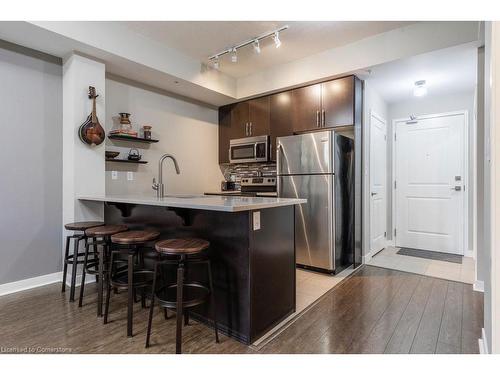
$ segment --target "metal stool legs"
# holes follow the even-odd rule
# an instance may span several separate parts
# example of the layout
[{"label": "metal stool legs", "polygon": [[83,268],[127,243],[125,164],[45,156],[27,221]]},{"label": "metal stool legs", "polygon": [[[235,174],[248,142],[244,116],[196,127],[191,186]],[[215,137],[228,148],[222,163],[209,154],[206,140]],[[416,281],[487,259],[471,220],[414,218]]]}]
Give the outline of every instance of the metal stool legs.
[{"label": "metal stool legs", "polygon": [[183,289],[184,267],[184,256],[181,257],[177,270],[177,282],[176,280],[177,285],[176,306],[176,354],[181,354],[182,344],[182,336],[183,314]]},{"label": "metal stool legs", "polygon": [[65,291],[66,284],[67,272],[68,265],[67,261],[69,257],[69,252],[70,240],[72,236],[67,236],[66,239],[65,253],[64,258],[63,275],[62,288],[61,292],[64,293]]}]

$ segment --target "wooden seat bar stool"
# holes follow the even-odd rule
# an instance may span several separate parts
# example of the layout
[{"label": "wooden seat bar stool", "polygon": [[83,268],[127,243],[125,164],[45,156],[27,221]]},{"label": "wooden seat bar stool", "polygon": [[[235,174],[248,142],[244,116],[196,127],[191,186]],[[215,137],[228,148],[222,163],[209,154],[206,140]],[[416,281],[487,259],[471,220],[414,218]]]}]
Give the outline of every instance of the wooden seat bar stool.
[{"label": "wooden seat bar stool", "polygon": [[[64,259],[62,288],[61,292],[65,292],[67,273],[68,264],[72,264],[72,270],[69,301],[73,303],[75,295],[76,282],[77,270],[78,264],[83,264],[84,252],[79,252],[79,243],[83,240],[86,246],[88,238],[84,231],[90,228],[104,225],[104,222],[96,221],[83,221],[81,222],[65,223],[65,229],[74,232],[73,234],[66,237],[66,242]],[[73,253],[70,255],[70,242],[72,238],[74,241]]]},{"label": "wooden seat bar stool", "polygon": [[[128,227],[125,225],[102,225],[104,226],[93,227],[86,230],[85,233],[88,237],[94,239],[90,242],[86,243],[85,251],[79,302],[79,307],[82,307],[85,285],[86,274],[95,275],[98,289],[97,312],[97,316],[102,316],[103,292],[104,284],[107,278],[108,260],[109,260],[111,245],[111,236],[115,234],[127,231]],[[89,259],[90,251],[90,247],[93,247],[93,259]]]},{"label": "wooden seat bar stool", "polygon": [[[207,241],[202,239],[192,238],[184,239],[171,239],[160,241],[155,244],[155,249],[159,254],[159,258],[155,263],[151,302],[148,323],[146,342],[146,349],[150,344],[151,328],[155,301],[157,301],[160,307],[176,310],[176,354],[182,353],[182,335],[183,315],[188,322],[187,309],[197,306],[210,301],[216,342],[219,343],[218,329],[217,325],[215,300],[212,277],[210,260],[206,251],[211,244]],[[160,266],[166,264],[177,264],[177,276],[175,284],[164,285],[157,289],[157,281],[159,274]],[[199,282],[191,280],[185,280],[185,268],[195,264],[205,264],[207,268],[208,286],[204,285]],[[162,258],[162,255],[168,256],[170,258]]]},{"label": "wooden seat bar stool", "polygon": [[[128,294],[127,321],[127,337],[133,337],[133,307],[135,290],[151,286],[153,277],[153,270],[144,268],[144,261],[143,252],[148,242],[155,240],[159,237],[160,233],[156,231],[128,231],[120,233],[111,236],[111,242],[122,247],[111,250],[111,256],[109,274],[109,280],[107,284],[107,289],[104,319],[104,325],[108,322],[110,298],[112,288],[119,291],[127,290]],[[145,306],[145,298],[143,292],[141,300],[144,308]],[[120,256],[126,256],[126,261],[120,258]]]}]

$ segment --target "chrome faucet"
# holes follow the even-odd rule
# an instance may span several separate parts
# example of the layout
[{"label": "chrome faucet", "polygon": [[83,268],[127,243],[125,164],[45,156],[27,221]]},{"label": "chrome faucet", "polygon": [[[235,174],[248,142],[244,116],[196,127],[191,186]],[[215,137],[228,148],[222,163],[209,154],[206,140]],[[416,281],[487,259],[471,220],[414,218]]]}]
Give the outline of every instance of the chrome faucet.
[{"label": "chrome faucet", "polygon": [[169,154],[163,154],[159,160],[158,171],[158,184],[155,179],[156,178],[153,178],[152,190],[156,190],[157,194],[157,198],[163,198],[164,196],[164,192],[163,175],[162,171],[163,161],[168,158],[172,159],[177,174],[180,174],[180,170],[177,162],[174,156]]}]

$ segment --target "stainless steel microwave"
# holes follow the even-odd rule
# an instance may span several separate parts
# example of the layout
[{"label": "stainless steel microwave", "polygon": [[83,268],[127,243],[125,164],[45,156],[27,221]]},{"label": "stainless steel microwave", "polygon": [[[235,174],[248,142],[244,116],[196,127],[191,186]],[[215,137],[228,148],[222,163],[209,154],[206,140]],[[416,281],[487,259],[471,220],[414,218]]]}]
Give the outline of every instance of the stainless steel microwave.
[{"label": "stainless steel microwave", "polygon": [[230,140],[229,153],[229,157],[230,163],[241,163],[264,162],[269,161],[270,147],[270,139],[268,135],[263,136],[251,137]]}]

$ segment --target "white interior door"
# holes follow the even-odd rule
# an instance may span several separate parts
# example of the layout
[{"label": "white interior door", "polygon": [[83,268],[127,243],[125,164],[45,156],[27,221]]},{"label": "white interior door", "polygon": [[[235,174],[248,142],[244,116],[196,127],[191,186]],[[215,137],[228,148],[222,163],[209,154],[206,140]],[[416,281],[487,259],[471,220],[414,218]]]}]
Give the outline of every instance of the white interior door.
[{"label": "white interior door", "polygon": [[372,255],[386,247],[387,227],[387,197],[386,193],[387,177],[387,130],[386,121],[372,112],[370,115],[370,251]]},{"label": "white interior door", "polygon": [[459,254],[464,253],[464,216],[465,160],[466,156],[464,140],[465,113],[429,116],[412,123],[396,122],[396,152],[395,156],[396,174],[396,246]]}]

